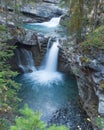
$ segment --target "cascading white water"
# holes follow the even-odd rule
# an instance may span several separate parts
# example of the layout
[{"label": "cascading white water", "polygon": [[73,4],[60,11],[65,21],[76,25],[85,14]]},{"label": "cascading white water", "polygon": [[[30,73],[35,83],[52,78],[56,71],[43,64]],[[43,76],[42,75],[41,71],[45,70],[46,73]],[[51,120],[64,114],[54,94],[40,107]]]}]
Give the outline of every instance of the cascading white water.
[{"label": "cascading white water", "polygon": [[[42,66],[40,70],[32,73],[30,74],[30,78],[37,83],[46,85],[47,83],[48,87],[49,87],[51,83],[56,83],[56,84],[60,81],[62,81],[62,77],[61,73],[57,72],[58,55],[59,49],[58,47],[59,41],[57,38],[55,42],[53,42],[53,43],[51,47],[52,48],[47,48],[47,50],[46,55],[44,60],[45,62],[46,63],[42,64]],[[50,40],[49,41],[50,43]],[[48,45],[49,47],[49,44]]]},{"label": "cascading white water", "polygon": [[48,27],[55,27],[59,25],[60,19],[62,17],[56,17],[58,18],[53,18],[48,22],[44,22],[40,24]]},{"label": "cascading white water", "polygon": [[44,35],[50,36],[51,38],[51,36],[54,37],[54,36],[58,37],[62,36],[65,37],[67,29],[66,31],[66,28],[60,25],[60,20],[62,16],[58,17],[55,17],[50,20],[50,21],[39,23],[30,23],[22,25],[24,26],[24,28],[35,31],[36,33],[40,33]]},{"label": "cascading white water", "polygon": [[[49,43],[47,46],[47,50],[44,61],[42,65],[38,71],[34,72],[29,75],[31,79],[35,82],[37,82],[41,84],[48,84],[48,86],[50,82],[52,83],[56,82],[57,83],[60,79],[62,82],[62,75],[58,72],[57,71],[58,54],[59,49],[58,47],[59,41],[57,38],[56,40],[52,45],[50,49],[50,41],[52,43],[51,39],[50,38],[48,43]],[[58,18],[52,18],[50,21],[41,23],[35,23],[29,24],[29,28],[30,27],[37,29],[39,31],[48,30],[48,34],[50,30],[50,32],[52,37],[52,30],[54,34],[54,31],[55,33],[56,28],[59,24],[60,20],[61,17],[56,17]]]},{"label": "cascading white water", "polygon": [[17,61],[18,67],[22,69],[23,72],[25,72],[24,65],[23,67],[20,55],[20,50],[18,49],[16,49],[15,53],[17,57]]},{"label": "cascading white water", "polygon": [[29,25],[37,25],[49,27],[51,28],[52,26],[52,28],[58,26],[60,21],[60,18],[62,17],[54,17],[56,18],[52,18],[50,21],[41,23],[33,23]]},{"label": "cascading white water", "polygon": [[35,68],[33,59],[31,51],[29,51],[23,48],[19,48],[21,49],[17,49],[16,52],[18,65],[22,70],[23,72],[34,71],[37,69]]},{"label": "cascading white water", "polygon": [[39,70],[43,70],[45,68],[47,59],[49,54],[49,50],[51,49],[49,49],[51,46],[52,41],[51,43],[52,38],[50,37],[48,40],[46,53],[41,65],[39,69]]},{"label": "cascading white water", "polygon": [[[88,122],[85,122],[86,118],[86,115],[82,116],[79,112],[80,111],[81,111],[78,107],[77,99],[78,95],[78,88],[75,80],[68,75],[68,76],[61,73],[57,72],[57,66],[58,52],[59,50],[57,46],[58,46],[59,40],[57,40],[52,44],[54,45],[51,44],[53,40],[49,39],[46,56],[45,57],[44,64],[42,64],[43,69],[34,72],[21,75],[18,77],[20,82],[18,82],[23,84],[23,85],[21,93],[22,104],[28,103],[29,107],[36,111],[37,110],[43,113],[43,120],[47,121],[51,121],[48,123],[54,123],[53,121],[58,124],[64,123],[65,124],[69,127],[74,130],[78,128],[78,124],[82,123],[84,127],[81,127],[82,129],[87,128],[89,129],[89,125]],[[28,68],[34,70],[34,64],[32,58],[32,54],[26,50],[22,50],[19,52],[17,50],[18,54],[18,63],[20,67],[25,72]],[[58,36],[54,33],[57,32],[55,27],[60,24],[59,23],[60,17],[59,19],[53,18],[48,22],[40,23],[34,27],[35,26],[31,26],[31,29],[36,28],[37,28],[38,32],[41,31],[45,32],[47,29],[48,35],[50,33],[51,38],[53,33],[54,35],[52,36]],[[26,64],[22,64],[25,63],[21,60],[24,60],[25,58]],[[53,27],[55,29],[52,34],[52,32]],[[83,121],[82,118],[85,116],[85,118]],[[58,116],[58,123],[56,120]],[[19,53],[22,55],[22,59],[21,57]],[[78,123],[77,121],[76,119],[78,119]],[[45,31],[42,30],[44,29]],[[76,128],[75,126],[76,123]],[[78,112],[77,111],[78,108]]]},{"label": "cascading white water", "polygon": [[52,38],[50,37],[48,41],[47,48],[47,53],[48,51],[51,46],[52,41],[51,43]]},{"label": "cascading white water", "polygon": [[53,44],[49,51],[49,52],[46,62],[45,70],[47,71],[56,72],[57,68],[58,56],[59,47],[58,49],[59,40],[57,38],[56,40]]}]

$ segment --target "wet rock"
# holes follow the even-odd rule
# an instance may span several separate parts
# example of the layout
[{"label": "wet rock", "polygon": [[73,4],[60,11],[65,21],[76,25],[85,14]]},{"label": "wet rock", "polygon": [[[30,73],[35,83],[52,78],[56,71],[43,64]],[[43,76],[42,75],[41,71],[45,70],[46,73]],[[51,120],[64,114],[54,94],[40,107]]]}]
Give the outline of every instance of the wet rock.
[{"label": "wet rock", "polygon": [[[82,108],[79,107],[78,109],[78,104],[74,102],[74,103],[71,102],[70,104],[70,102],[61,108],[59,108],[55,113],[54,112],[52,117],[49,121],[48,124],[50,125],[54,124],[61,125],[65,125],[69,128],[71,129],[69,130],[79,130],[78,125],[81,129],[86,130],[93,130],[93,129],[90,122],[87,121],[87,116],[85,112],[84,112]],[[77,105],[77,109],[76,107]]]},{"label": "wet rock", "polygon": [[43,0],[43,1],[48,3],[52,3],[56,4],[60,2],[59,0]]}]

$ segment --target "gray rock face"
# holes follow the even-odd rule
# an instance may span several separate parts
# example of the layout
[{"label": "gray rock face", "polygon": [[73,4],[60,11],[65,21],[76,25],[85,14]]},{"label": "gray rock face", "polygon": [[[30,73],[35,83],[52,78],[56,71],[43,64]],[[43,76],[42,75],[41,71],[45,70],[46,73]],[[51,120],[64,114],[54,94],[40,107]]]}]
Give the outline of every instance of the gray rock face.
[{"label": "gray rock face", "polygon": [[30,14],[30,16],[34,17],[38,17],[46,19],[49,19],[53,17],[57,17],[63,14],[63,10],[57,6],[58,5],[51,3],[41,2],[39,3],[38,3],[33,6],[29,6],[29,5],[22,8],[22,12],[25,14]]},{"label": "gray rock face", "polygon": [[97,51],[93,48],[91,52],[93,54],[88,54],[81,50],[84,50],[78,45],[74,44],[70,44],[70,41],[68,47],[66,46],[65,48],[64,44],[62,45],[63,51],[63,53],[68,60],[70,67],[70,71],[72,71],[76,76],[77,81],[78,85],[79,93],[83,107],[86,111],[87,113],[90,117],[95,129],[98,130],[100,129],[98,128],[97,128],[95,124],[97,116],[100,115],[103,117],[104,117],[104,52],[99,50],[100,51]]},{"label": "gray rock face", "polygon": [[21,34],[17,35],[17,39],[20,43],[30,45],[36,45],[38,43],[36,34],[32,31],[28,30],[26,30],[24,34]]},{"label": "gray rock face", "polygon": [[[13,11],[13,7],[11,6],[12,7],[8,7],[8,11],[9,11],[11,12],[9,12],[8,13],[8,25],[11,26],[15,26],[16,21],[18,24],[18,20],[20,22],[23,23],[27,23],[42,22],[50,20],[53,17],[57,17],[61,16],[64,12],[65,10],[59,7],[58,2],[59,4],[59,0],[58,1],[54,0],[50,1],[52,0],[45,0],[47,1],[41,0],[37,0],[36,2],[31,4],[30,2],[30,4],[21,6],[20,13],[21,11],[21,16],[19,16],[19,20],[18,19],[18,15],[17,17],[16,14],[13,13],[15,12],[12,12]],[[0,22],[1,24],[5,24],[5,17],[4,13],[1,12],[2,16],[1,14],[2,17],[0,17]],[[14,21],[13,17],[15,15],[15,20]]]},{"label": "gray rock face", "polygon": [[34,31],[22,28],[18,28],[18,29],[13,28],[11,29],[10,30],[10,34],[13,38],[14,40],[15,38],[15,41],[25,45],[32,45],[30,46],[36,45],[40,46],[44,43],[47,43],[48,37],[38,33],[38,34],[35,32]]}]

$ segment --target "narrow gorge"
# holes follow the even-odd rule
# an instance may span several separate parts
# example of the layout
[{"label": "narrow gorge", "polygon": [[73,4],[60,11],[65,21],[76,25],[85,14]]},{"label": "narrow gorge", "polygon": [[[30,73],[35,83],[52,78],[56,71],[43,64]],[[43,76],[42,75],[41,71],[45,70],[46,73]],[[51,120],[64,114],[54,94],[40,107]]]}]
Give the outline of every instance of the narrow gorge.
[{"label": "narrow gorge", "polygon": [[[103,127],[99,127],[98,120],[102,119],[102,126],[104,126],[104,121],[103,123],[104,115],[104,48],[99,49],[90,45],[86,48],[87,44],[81,41],[78,45],[76,42],[75,34],[71,35],[71,33],[64,24],[68,23],[70,19],[70,15],[67,6],[63,8],[60,7],[59,1],[53,0],[47,0],[41,1],[41,0],[32,5],[28,5],[21,7],[21,14],[20,19],[22,19],[22,22],[19,27],[15,27],[15,22],[8,20],[7,24],[9,28],[9,32],[8,34],[10,38],[7,42],[10,45],[17,46],[14,50],[14,55],[10,58],[9,62],[13,71],[17,71],[19,74],[13,80],[22,85],[19,91],[18,95],[21,100],[19,105],[19,109],[23,108],[26,103],[30,108],[35,111],[40,111],[42,114],[42,120],[48,124],[48,126],[55,124],[58,126],[63,125],[67,126],[71,130],[103,130]],[[9,20],[12,16],[13,8],[8,7],[8,13]],[[0,23],[5,25],[5,17],[0,17]],[[99,29],[102,35],[104,34],[104,27]],[[84,32],[82,36],[84,40]],[[99,31],[96,29],[95,33]],[[103,35],[101,38],[104,39]],[[101,22],[104,21],[103,18]],[[85,39],[87,42],[87,37]],[[100,11],[99,16],[100,18]]]},{"label": "narrow gorge", "polygon": [[[38,39],[34,46],[29,43],[27,44],[20,43],[15,51],[15,54],[12,60],[13,62],[14,60],[14,65],[16,70],[21,72],[25,74],[20,74],[15,80],[22,84],[22,88],[20,91],[20,95],[21,99],[23,99],[21,106],[22,108],[26,102],[27,104],[28,102],[29,107],[33,109],[34,110],[38,110],[43,113],[42,119],[47,122],[48,122],[49,125],[55,124],[60,125],[65,125],[71,129],[71,130],[80,129],[78,128],[92,130],[92,126],[90,122],[88,120],[89,118],[85,112],[83,108],[81,108],[80,99],[78,95],[78,88],[76,79],[69,65],[67,65],[68,62],[66,58],[65,60],[65,55],[62,48],[63,44],[68,41],[68,37],[66,34],[65,36],[66,30],[59,25],[60,19],[62,17],[55,17],[57,18],[53,18],[48,22],[26,24],[24,27],[29,29],[27,34],[26,34],[27,38],[30,35],[27,35],[29,32],[32,36],[34,32],[35,31],[39,33],[35,38]],[[56,30],[60,30],[61,27],[61,32],[56,31]],[[31,29],[34,30],[31,34]],[[45,42],[46,43],[42,43],[40,42]]]}]

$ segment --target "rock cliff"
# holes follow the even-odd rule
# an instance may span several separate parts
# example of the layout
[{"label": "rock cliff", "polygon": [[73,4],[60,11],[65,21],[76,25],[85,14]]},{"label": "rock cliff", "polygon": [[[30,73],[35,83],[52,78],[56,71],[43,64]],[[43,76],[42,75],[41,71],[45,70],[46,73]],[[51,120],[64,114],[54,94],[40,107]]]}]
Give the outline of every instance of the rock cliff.
[{"label": "rock cliff", "polygon": [[69,66],[70,70],[76,77],[80,96],[82,105],[84,109],[87,113],[91,119],[92,122],[94,126],[94,130],[100,130],[100,128],[97,128],[96,124],[96,120],[98,117],[99,116],[103,118],[104,116],[104,51],[102,50],[96,49],[92,47],[92,48],[86,50],[85,48],[80,45],[77,45],[73,42],[69,42],[67,41],[68,46],[66,46],[64,42],[62,45],[62,50],[61,50],[64,55],[65,60],[67,60],[67,66]]}]

